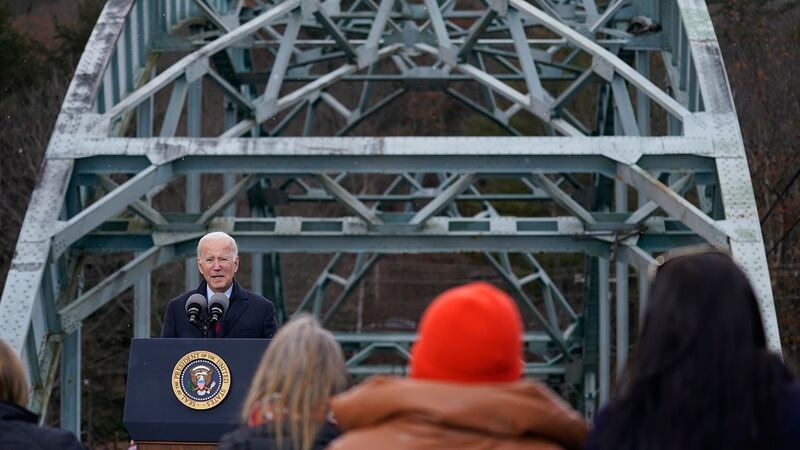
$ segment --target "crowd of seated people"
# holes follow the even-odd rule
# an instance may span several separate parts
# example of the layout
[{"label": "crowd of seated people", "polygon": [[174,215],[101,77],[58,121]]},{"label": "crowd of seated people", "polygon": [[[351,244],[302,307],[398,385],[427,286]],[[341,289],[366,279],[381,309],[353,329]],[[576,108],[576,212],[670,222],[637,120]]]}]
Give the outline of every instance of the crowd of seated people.
[{"label": "crowd of seated people", "polygon": [[[777,450],[800,449],[800,389],[779,357],[770,353],[756,295],[745,274],[727,253],[708,248],[678,251],[659,257],[652,277],[643,326],[634,355],[613,398],[591,424],[542,383],[523,378],[523,326],[518,308],[506,293],[487,283],[472,283],[445,291],[428,306],[419,324],[417,342],[412,346],[409,378],[376,376],[348,389],[344,357],[332,334],[309,315],[297,315],[278,331],[263,357],[242,410],[242,426],[221,438],[220,449],[317,450],[397,449],[598,450]],[[0,344],[0,414],[0,448],[39,448],[4,439],[36,428],[35,420],[25,415],[26,391],[14,387],[24,376],[13,352]],[[40,448],[81,448],[73,436],[44,428],[41,435],[60,445]]]}]

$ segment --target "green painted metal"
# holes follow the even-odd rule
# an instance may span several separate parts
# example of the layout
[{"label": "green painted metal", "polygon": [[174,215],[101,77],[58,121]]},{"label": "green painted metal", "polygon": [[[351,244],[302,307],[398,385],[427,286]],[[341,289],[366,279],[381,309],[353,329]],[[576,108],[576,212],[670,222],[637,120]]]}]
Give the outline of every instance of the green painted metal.
[{"label": "green painted metal", "polygon": [[[242,252],[255,254],[256,288],[273,295],[283,320],[294,312],[286,305],[299,303],[333,325],[360,284],[386,254],[472,252],[481,254],[532,318],[527,334],[526,374],[542,377],[583,403],[589,416],[610,387],[611,327],[608,271],[598,271],[598,259],[616,264],[618,276],[630,266],[638,273],[640,296],[652,254],[678,246],[704,241],[730,249],[754,280],[771,349],[779,349],[779,333],[749,173],[729,85],[705,3],[696,0],[570,1],[493,1],[479,10],[465,10],[456,2],[384,0],[380,2],[296,0],[243,2],[230,0],[109,0],[87,45],[65,98],[25,220],[0,304],[1,337],[26,358],[33,379],[33,409],[44,411],[60,360],[67,381],[80,376],[80,348],[74,337],[95,311],[166,263],[192,257],[198,237],[212,229],[228,230],[237,238]],[[463,104],[481,120],[512,137],[447,136],[347,137],[418,92],[438,92]],[[354,374],[404,373],[413,333],[361,333],[338,334]],[[302,300],[285,299],[280,255],[284,253],[328,253],[334,255]],[[546,272],[548,253],[585,254],[583,298],[563,296],[558,280]],[[135,253],[125,266],[93,286],[75,286],[85,258],[98,252]],[[146,202],[171,183],[185,178],[188,198],[183,212],[161,211]],[[64,426],[78,432],[80,387],[63,388]],[[200,208],[204,175],[222,174],[224,188],[207,209]],[[617,180],[618,203],[614,213],[607,192],[599,204],[587,201],[612,179]],[[650,59],[659,58],[666,68],[667,82],[652,78]],[[617,342],[624,346],[629,321],[619,314]],[[165,49],[182,53],[173,64],[155,62]],[[146,313],[147,289],[139,283],[138,316]],[[220,109],[201,109],[211,95],[223,96]],[[627,292],[619,288],[616,311],[625,312]],[[244,197],[250,210],[239,218],[234,203]],[[626,195],[636,196],[637,210],[622,207]],[[696,205],[684,194],[693,190],[701,195]],[[170,98],[161,111],[155,96]],[[145,321],[140,317],[136,333],[144,334]],[[187,279],[196,278],[190,260]]]}]

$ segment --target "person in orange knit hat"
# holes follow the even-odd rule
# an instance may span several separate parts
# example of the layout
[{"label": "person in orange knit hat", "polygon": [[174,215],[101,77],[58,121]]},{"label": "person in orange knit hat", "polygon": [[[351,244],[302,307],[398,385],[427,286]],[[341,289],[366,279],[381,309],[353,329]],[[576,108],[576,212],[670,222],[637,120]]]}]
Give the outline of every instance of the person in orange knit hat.
[{"label": "person in orange knit hat", "polygon": [[523,379],[522,342],[522,324],[518,309],[508,295],[490,284],[479,282],[453,288],[439,295],[424,312],[418,331],[418,340],[412,349],[410,378],[376,376],[334,398],[331,407],[333,414],[344,434],[330,445],[331,450],[388,449],[408,450],[425,449],[469,449],[537,450],[578,449],[583,446],[588,430],[583,417],[541,383]]}]

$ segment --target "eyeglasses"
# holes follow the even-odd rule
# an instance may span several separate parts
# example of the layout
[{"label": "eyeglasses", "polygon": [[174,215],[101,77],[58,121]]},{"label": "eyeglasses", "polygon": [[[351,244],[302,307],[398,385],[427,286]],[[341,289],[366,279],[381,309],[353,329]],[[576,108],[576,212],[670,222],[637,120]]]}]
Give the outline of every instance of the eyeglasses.
[{"label": "eyeglasses", "polygon": [[705,254],[715,254],[727,256],[729,258],[731,257],[730,253],[709,244],[701,244],[697,245],[694,245],[676,248],[668,251],[656,257],[654,263],[649,266],[648,273],[648,277],[651,283],[653,281],[661,267],[667,264],[667,263],[683,257]]}]

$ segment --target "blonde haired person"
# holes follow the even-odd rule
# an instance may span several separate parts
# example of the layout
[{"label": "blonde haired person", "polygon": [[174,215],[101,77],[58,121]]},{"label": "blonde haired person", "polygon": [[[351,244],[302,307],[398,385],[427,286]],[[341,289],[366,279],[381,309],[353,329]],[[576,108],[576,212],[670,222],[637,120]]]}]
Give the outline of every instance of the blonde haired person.
[{"label": "blonde haired person", "polygon": [[345,365],[341,349],[331,333],[323,328],[316,319],[309,315],[301,315],[292,319],[278,331],[261,360],[242,410],[242,420],[245,426],[223,436],[219,449],[321,450],[340,434],[337,428],[329,419],[328,408],[329,399],[346,388],[347,378]]},{"label": "blonde haired person", "polygon": [[28,387],[21,361],[11,347],[4,341],[0,340],[0,449],[7,450],[52,449],[74,450],[83,449],[80,443],[73,434],[66,431],[50,427],[38,427],[38,416],[25,408],[29,398]]}]

